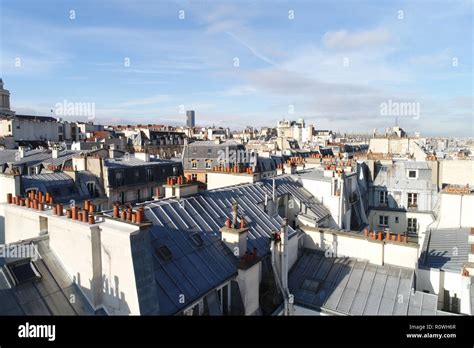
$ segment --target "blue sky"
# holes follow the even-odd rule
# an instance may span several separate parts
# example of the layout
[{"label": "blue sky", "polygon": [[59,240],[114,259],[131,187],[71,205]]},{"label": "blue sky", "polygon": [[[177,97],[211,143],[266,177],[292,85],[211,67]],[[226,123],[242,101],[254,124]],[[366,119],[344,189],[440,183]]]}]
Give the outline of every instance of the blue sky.
[{"label": "blue sky", "polygon": [[[97,123],[148,123],[183,124],[185,118],[180,109],[195,109],[198,124],[231,126],[234,130],[246,126],[273,126],[280,118],[295,119],[301,117],[318,128],[352,132],[382,129],[394,124],[394,118],[380,115],[380,104],[389,100],[420,103],[420,118],[400,117],[399,124],[411,132],[420,131],[427,135],[472,136],[473,131],[473,14],[472,1],[228,1],[109,1],[89,0],[73,1],[1,0],[1,72],[6,88],[10,90],[12,108],[19,113],[49,115],[57,102],[95,103]],[[69,17],[74,10],[75,20]]]}]

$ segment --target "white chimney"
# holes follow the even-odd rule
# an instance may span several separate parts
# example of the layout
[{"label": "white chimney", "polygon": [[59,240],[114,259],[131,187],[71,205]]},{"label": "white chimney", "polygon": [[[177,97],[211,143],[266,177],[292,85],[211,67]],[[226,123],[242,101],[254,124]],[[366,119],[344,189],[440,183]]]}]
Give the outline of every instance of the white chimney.
[{"label": "white chimney", "polygon": [[26,147],[24,146],[19,146],[19,152],[20,158],[24,158],[26,151]]},{"label": "white chimney", "polygon": [[52,152],[52,157],[53,159],[57,159],[59,156],[59,151],[58,147],[53,147]]},{"label": "white chimney", "polygon": [[237,216],[238,206],[235,202],[232,207],[232,218],[227,221],[230,221],[230,227],[227,222],[225,226],[221,228],[221,239],[234,254],[236,257],[240,258],[244,256],[247,251],[247,243],[248,229],[245,225],[243,226],[237,224]]},{"label": "white chimney", "polygon": [[150,154],[146,152],[135,152],[135,158],[139,159],[146,162],[150,162]]}]

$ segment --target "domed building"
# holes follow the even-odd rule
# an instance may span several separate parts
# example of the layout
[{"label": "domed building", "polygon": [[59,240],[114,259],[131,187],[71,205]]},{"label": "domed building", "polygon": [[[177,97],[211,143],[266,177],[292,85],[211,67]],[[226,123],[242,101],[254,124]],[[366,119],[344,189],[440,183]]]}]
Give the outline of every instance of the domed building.
[{"label": "domed building", "polygon": [[10,92],[4,88],[3,80],[0,77],[0,116],[12,116],[15,114],[10,108]]}]

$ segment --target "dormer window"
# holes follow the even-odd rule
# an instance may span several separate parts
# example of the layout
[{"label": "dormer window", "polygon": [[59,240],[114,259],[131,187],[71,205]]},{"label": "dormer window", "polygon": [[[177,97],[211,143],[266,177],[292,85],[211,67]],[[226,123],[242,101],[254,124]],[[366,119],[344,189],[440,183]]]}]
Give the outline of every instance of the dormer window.
[{"label": "dormer window", "polygon": [[417,170],[409,170],[407,176],[410,179],[416,179],[417,177]]}]

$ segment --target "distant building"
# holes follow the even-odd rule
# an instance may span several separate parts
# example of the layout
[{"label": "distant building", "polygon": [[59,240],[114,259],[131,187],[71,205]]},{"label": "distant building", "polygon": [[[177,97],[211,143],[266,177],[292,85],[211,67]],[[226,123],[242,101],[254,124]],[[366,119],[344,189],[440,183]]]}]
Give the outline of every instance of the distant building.
[{"label": "distant building", "polygon": [[100,185],[104,188],[108,201],[103,207],[111,207],[117,201],[121,204],[142,202],[163,195],[163,189],[162,185],[166,182],[166,178],[170,176],[182,175],[182,166],[180,162],[156,159],[157,158],[143,152],[138,152],[133,155],[127,155],[120,157],[113,154],[108,158],[87,156],[86,153],[81,156],[77,156],[73,158],[73,167],[79,170],[86,170],[99,178]]},{"label": "distant building", "polygon": [[377,231],[389,230],[395,233],[406,235],[413,240],[420,238],[422,242],[427,227],[436,219],[433,215],[438,199],[436,180],[437,174],[431,167],[430,162],[399,161],[389,164],[376,163],[374,167],[369,163],[370,172],[375,173],[375,177],[369,185],[369,204],[370,210],[369,221],[371,229]]},{"label": "distant building", "polygon": [[193,110],[188,110],[186,113],[186,126],[190,128],[194,128],[195,126],[195,111]]},{"label": "distant building", "polygon": [[10,92],[3,87],[3,81],[0,77],[0,116],[10,116],[14,115],[14,113],[10,108]]}]

